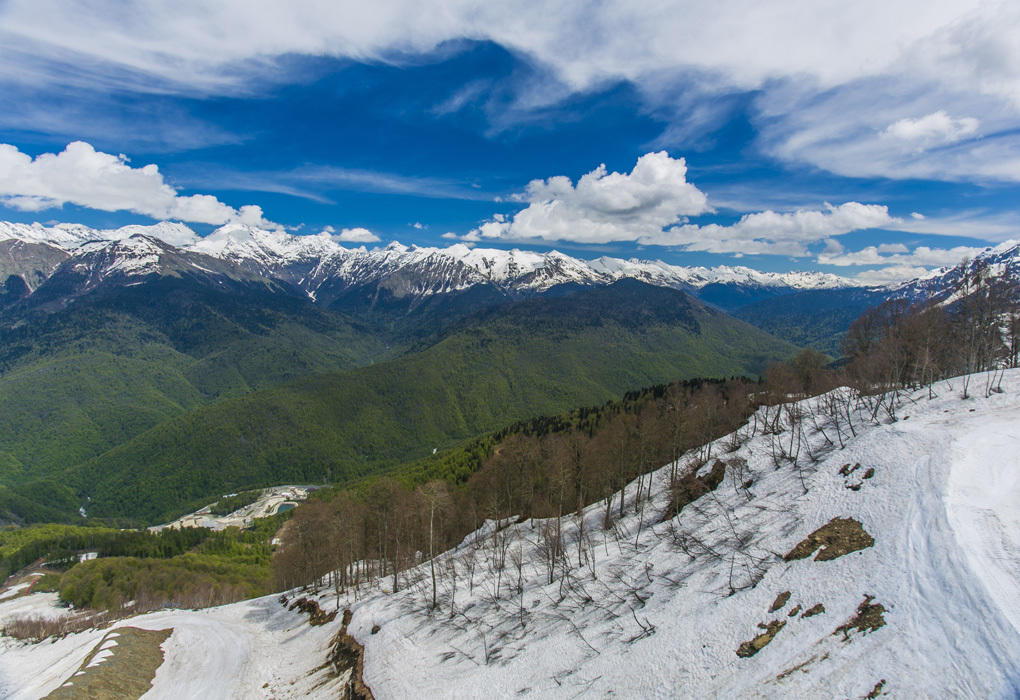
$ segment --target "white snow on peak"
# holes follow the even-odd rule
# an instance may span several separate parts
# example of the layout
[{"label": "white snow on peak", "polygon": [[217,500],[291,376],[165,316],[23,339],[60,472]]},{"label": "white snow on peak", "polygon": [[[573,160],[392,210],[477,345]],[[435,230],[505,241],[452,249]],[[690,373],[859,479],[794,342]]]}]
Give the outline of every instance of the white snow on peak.
[{"label": "white snow on peak", "polygon": [[167,252],[156,240],[144,235],[136,234],[128,238],[110,241],[95,241],[84,244],[77,249],[78,256],[74,259],[74,270],[92,275],[108,276],[113,273],[132,275],[142,275],[159,272],[161,256]]},{"label": "white snow on peak", "polygon": [[314,257],[322,257],[346,251],[327,234],[298,236],[277,230],[268,230],[237,223],[223,226],[188,246],[188,250],[234,261],[252,261],[269,267]]},{"label": "white snow on peak", "polygon": [[[149,226],[129,226],[105,231],[75,224],[40,225],[0,222],[0,239],[15,238],[33,242],[45,242],[75,253],[88,242],[124,240],[139,234],[160,240],[181,249],[220,258],[268,275],[280,275],[321,285],[328,276],[349,285],[373,281],[404,271],[406,281],[418,276],[419,282],[404,292],[419,295],[459,290],[487,282],[509,291],[541,292],[560,284],[603,285],[627,278],[676,289],[698,289],[714,282],[805,289],[834,288],[852,285],[836,275],[814,272],[766,273],[743,267],[720,266],[711,268],[678,266],[659,261],[603,257],[586,261],[554,250],[546,252],[478,248],[459,243],[444,248],[407,245],[394,241],[382,247],[348,249],[327,231],[316,235],[297,235],[281,230],[269,230],[234,222],[220,227],[203,238],[181,223],[162,222]],[[303,270],[299,274],[286,272],[288,267],[297,265]],[[307,291],[313,295],[316,287],[305,285]]]},{"label": "white snow on peak", "polygon": [[79,224],[58,223],[52,226],[45,226],[39,223],[25,224],[0,221],[0,240],[11,238],[37,243],[45,243],[73,252],[86,243],[98,241],[112,241],[123,240],[136,235],[143,235],[158,239],[176,247],[184,247],[195,243],[201,239],[192,229],[181,223],[164,221],[151,225],[130,225],[115,229],[96,229]]}]

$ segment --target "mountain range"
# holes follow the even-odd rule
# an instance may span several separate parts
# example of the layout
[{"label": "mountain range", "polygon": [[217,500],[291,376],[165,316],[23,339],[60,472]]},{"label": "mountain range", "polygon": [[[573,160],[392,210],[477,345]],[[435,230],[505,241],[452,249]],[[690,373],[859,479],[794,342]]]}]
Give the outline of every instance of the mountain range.
[{"label": "mountain range", "polygon": [[0,274],[22,276],[32,291],[60,267],[86,273],[93,281],[179,272],[183,266],[238,278],[254,275],[284,281],[303,291],[310,299],[328,306],[353,288],[370,286],[399,299],[419,300],[433,295],[452,294],[484,286],[513,299],[545,292],[560,285],[603,286],[624,279],[635,279],[656,286],[719,295],[718,286],[758,290],[757,295],[773,295],[798,290],[843,288],[853,285],[838,276],[813,272],[765,273],[744,267],[682,267],[655,261],[601,257],[588,262],[559,253],[472,248],[462,243],[443,248],[407,246],[395,242],[375,249],[343,247],[328,234],[302,236],[236,224],[223,226],[202,239],[184,225],[165,222],[151,226],[130,226],[114,230],[98,230],[76,225],[41,226],[0,222],[0,240],[15,248],[7,254]]},{"label": "mountain range", "polygon": [[[6,283],[8,307],[16,293],[21,299],[33,294],[51,278],[80,277],[69,289],[63,280],[58,291],[47,290],[32,306],[41,306],[60,298],[81,294],[103,284],[127,284],[147,275],[209,274],[239,280],[269,280],[290,285],[321,306],[340,308],[354,304],[369,290],[372,305],[400,300],[405,308],[414,308],[430,297],[455,296],[472,289],[475,295],[513,300],[550,292],[559,288],[605,286],[623,279],[635,279],[651,285],[686,291],[726,311],[793,294],[838,297],[848,290],[865,290],[872,296],[917,298],[945,294],[960,281],[960,266],[943,268],[909,281],[883,286],[867,286],[832,274],[817,272],[763,272],[746,267],[720,266],[711,268],[670,265],[661,261],[601,257],[587,261],[556,252],[475,248],[461,242],[445,248],[407,246],[394,242],[381,248],[345,247],[330,234],[299,235],[238,224],[224,225],[203,238],[181,223],[163,222],[149,226],[134,225],[108,231],[75,224],[40,225],[0,222],[0,280]],[[1020,267],[1018,244],[1011,240],[976,256],[969,266],[982,265],[997,273],[1015,274]]]}]

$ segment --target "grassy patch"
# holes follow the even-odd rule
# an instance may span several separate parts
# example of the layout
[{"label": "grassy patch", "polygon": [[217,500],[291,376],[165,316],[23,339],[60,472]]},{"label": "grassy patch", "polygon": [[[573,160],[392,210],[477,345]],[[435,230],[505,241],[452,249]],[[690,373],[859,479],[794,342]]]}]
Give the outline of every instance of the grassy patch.
[{"label": "grassy patch", "polygon": [[755,637],[750,641],[744,642],[739,646],[736,652],[739,657],[744,658],[753,656],[773,640],[777,633],[786,625],[786,621],[780,621],[776,620],[765,624],[758,624],[764,631]]},{"label": "grassy patch", "polygon": [[805,611],[801,616],[802,618],[806,618],[814,616],[825,612],[824,604],[818,603]]},{"label": "grassy patch", "polygon": [[155,630],[146,630],[130,627],[120,627],[106,634],[87,657],[77,672],[61,686],[45,697],[54,700],[77,698],[88,698],[98,700],[118,700],[126,698],[138,698],[150,690],[156,671],[163,662],[164,656],[161,645],[172,633],[173,629]]},{"label": "grassy patch", "polygon": [[818,549],[815,561],[827,561],[874,545],[874,538],[864,530],[860,522],[852,518],[834,518],[825,525],[811,533],[784,557],[784,561],[789,561],[807,558]]},{"label": "grassy patch", "polygon": [[774,612],[784,607],[791,597],[791,591],[784,591],[779,594],[769,609],[769,613]]},{"label": "grassy patch", "polygon": [[886,625],[883,614],[886,608],[878,603],[872,603],[873,596],[865,595],[864,601],[858,606],[856,614],[835,630],[833,635],[843,633],[843,641],[850,641],[850,633],[854,630],[864,633],[874,631]]}]

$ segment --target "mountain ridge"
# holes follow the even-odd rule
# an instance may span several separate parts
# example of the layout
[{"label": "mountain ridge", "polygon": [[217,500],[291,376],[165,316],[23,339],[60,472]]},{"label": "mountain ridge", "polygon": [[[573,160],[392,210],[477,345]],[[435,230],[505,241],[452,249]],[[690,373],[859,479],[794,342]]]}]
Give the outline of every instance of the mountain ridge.
[{"label": "mountain ridge", "polygon": [[[237,224],[224,225],[203,238],[184,225],[164,222],[150,226],[130,226],[112,230],[91,229],[80,225],[61,224],[50,227],[0,222],[0,240],[14,239],[58,247],[73,256],[92,249],[100,242],[122,241],[140,235],[162,241],[186,253],[196,253],[226,261],[255,274],[283,279],[303,289],[315,301],[324,283],[347,287],[391,282],[387,288],[401,296],[422,296],[460,291],[478,285],[491,285],[511,297],[539,293],[561,284],[601,286],[629,277],[655,285],[693,292],[710,284],[731,284],[788,290],[855,286],[850,282],[832,274],[816,272],[763,273],[746,267],[717,266],[713,268],[676,266],[656,260],[622,259],[604,256],[591,260],[577,259],[554,250],[543,253],[522,250],[483,249],[459,243],[443,248],[408,246],[395,242],[373,249],[344,247],[328,234],[298,235]],[[413,278],[418,284],[406,283]]]}]

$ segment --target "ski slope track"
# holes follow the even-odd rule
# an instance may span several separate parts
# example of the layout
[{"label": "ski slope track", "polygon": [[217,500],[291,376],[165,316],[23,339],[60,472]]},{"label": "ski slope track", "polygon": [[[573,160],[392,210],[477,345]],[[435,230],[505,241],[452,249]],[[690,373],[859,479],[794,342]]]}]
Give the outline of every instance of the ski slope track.
[{"label": "ski slope track", "polygon": [[[902,394],[893,412],[859,406],[850,433],[844,414],[836,425],[822,396],[799,402],[805,413],[799,461],[774,457],[777,446],[792,446],[798,434],[785,411],[778,433],[763,433],[764,409],[740,431],[684,456],[677,467],[705,475],[723,461],[723,481],[668,520],[670,464],[640,481],[651,498],[637,502],[638,481],[624,489],[624,514],[605,529],[602,502],[560,520],[565,554],[550,583],[540,536],[553,520],[490,521],[437,560],[439,609],[430,612],[431,582],[428,562],[401,575],[401,591],[392,593],[392,575],[376,587],[336,596],[324,590],[317,596],[322,609],[351,608],[349,631],[365,648],[364,680],[378,698],[470,697],[864,697],[876,691],[891,697],[1014,698],[1020,696],[1020,370],[1009,370],[998,392],[984,396],[984,376],[971,381],[972,398],[961,399],[961,380],[937,384],[933,400],[926,390]],[[336,697],[340,681],[324,669],[328,645],[341,620],[315,628],[271,597],[207,610],[153,613],[117,623],[174,632],[163,645],[166,658],[147,697]],[[0,696],[38,698],[64,682],[104,633],[89,632],[35,645],[0,639]],[[833,519],[858,523],[874,543],[794,560],[786,554]],[[0,602],[0,620],[7,605],[25,605],[34,595]],[[753,641],[757,651],[738,656]]]}]

